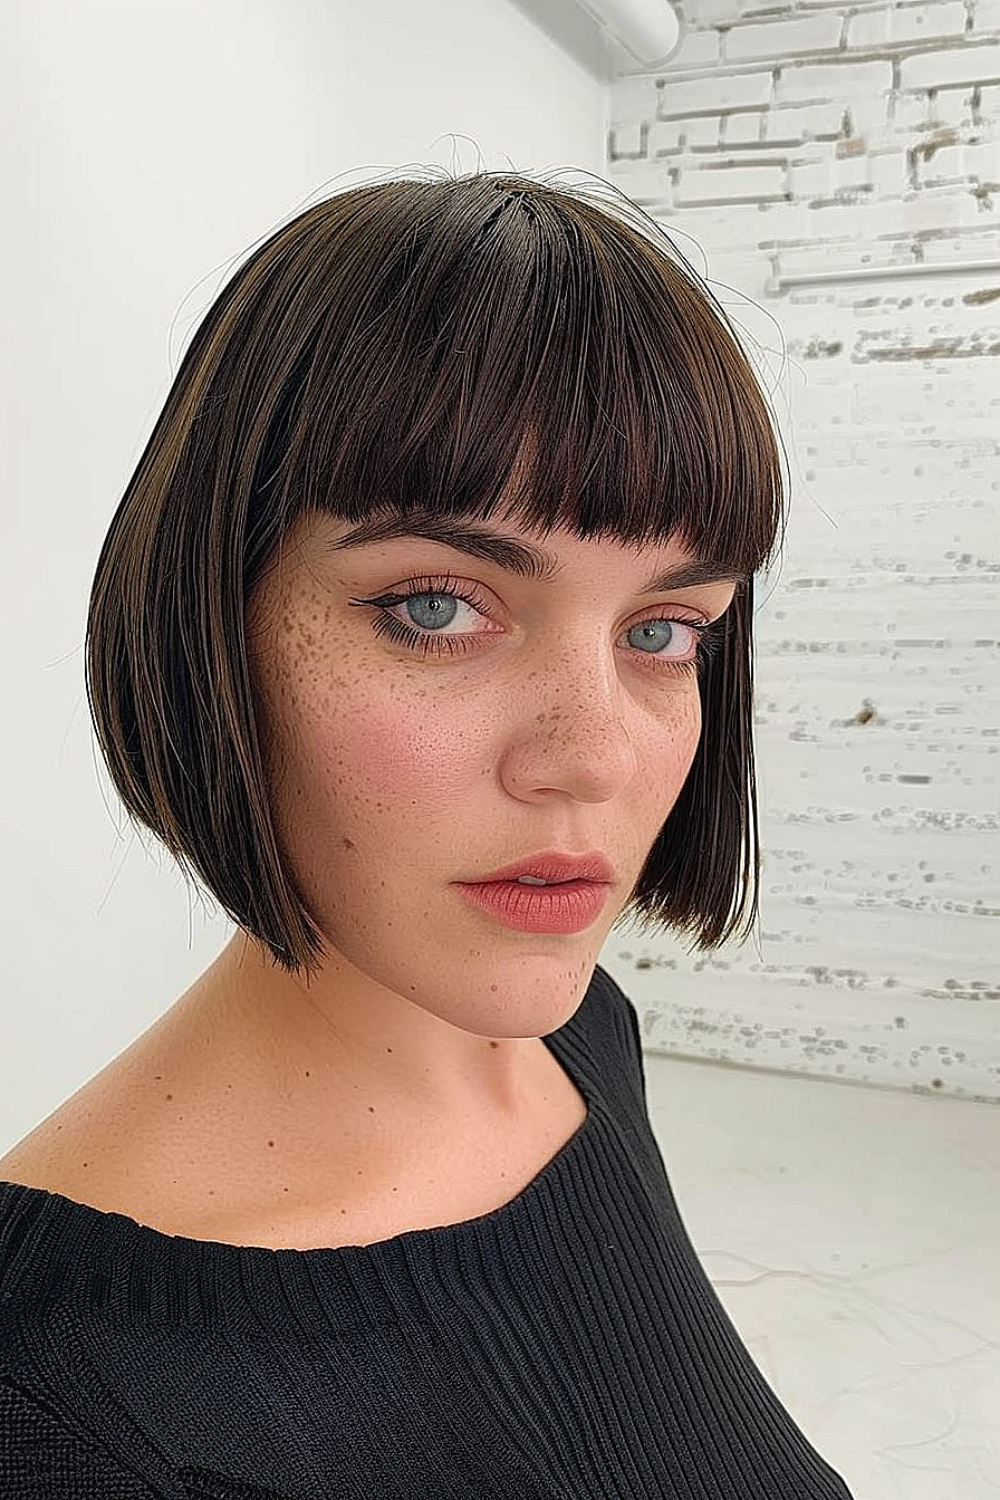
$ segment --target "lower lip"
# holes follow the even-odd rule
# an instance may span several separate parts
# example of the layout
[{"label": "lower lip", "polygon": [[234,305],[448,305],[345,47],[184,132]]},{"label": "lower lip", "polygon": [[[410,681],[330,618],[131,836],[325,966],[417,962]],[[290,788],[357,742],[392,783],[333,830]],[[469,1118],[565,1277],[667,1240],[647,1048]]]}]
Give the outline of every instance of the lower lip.
[{"label": "lower lip", "polygon": [[542,887],[525,885],[510,880],[457,885],[468,899],[509,927],[522,931],[540,933],[572,933],[582,931],[593,923],[606,903],[610,887],[605,883],[577,880]]}]

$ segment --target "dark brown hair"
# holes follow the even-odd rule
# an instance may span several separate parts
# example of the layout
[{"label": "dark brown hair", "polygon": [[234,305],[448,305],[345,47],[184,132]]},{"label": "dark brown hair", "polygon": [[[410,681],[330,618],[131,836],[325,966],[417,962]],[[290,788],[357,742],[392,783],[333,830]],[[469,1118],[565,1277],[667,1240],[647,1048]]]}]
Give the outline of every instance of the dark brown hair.
[{"label": "dark brown hair", "polygon": [[753,369],[721,305],[662,230],[624,198],[612,205],[584,186],[572,191],[510,172],[481,172],[438,180],[399,179],[347,189],[299,213],[255,249],[223,288],[197,329],[103,543],[88,608],[86,687],[100,748],[128,814],[158,836],[186,873],[190,866],[239,926],[265,944],[283,969],[313,971],[324,940],[281,855],[266,779],[266,731],[257,714],[246,648],[246,605],[293,520],[311,508],[349,522],[421,510],[486,520],[496,513],[535,532],[559,527],[640,547],[675,539],[749,577],[727,613],[722,642],[699,674],[704,725],[692,768],[621,915],[690,933],[702,949],[750,931],[756,919],[759,857],[752,731],[752,575],[771,557],[784,516],[779,443]]}]

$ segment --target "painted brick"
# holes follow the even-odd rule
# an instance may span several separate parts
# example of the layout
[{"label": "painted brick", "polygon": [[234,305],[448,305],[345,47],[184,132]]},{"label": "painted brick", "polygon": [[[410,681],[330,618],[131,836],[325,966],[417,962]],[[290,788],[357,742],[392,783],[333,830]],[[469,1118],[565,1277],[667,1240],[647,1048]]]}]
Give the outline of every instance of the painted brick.
[{"label": "painted brick", "polygon": [[697,18],[700,26],[712,28],[731,24],[739,19],[743,7],[742,0],[698,0],[697,9]]},{"label": "painted brick", "polygon": [[795,202],[762,204],[759,219],[759,244],[764,251],[771,253],[783,244],[807,241],[812,231],[813,215],[807,203]]},{"label": "painted brick", "polygon": [[646,159],[639,163],[626,160],[608,166],[609,178],[619,190],[653,216],[656,211],[670,208],[673,200],[673,186],[669,172],[664,163]]},{"label": "painted brick", "polygon": [[900,97],[886,92],[868,97],[860,96],[852,98],[843,106],[845,113],[849,114],[852,133],[872,138],[882,134],[886,131],[889,118],[889,113],[895,99]]},{"label": "painted brick", "polygon": [[916,42],[931,38],[961,37],[965,32],[966,13],[964,4],[959,0],[948,0],[948,3],[901,7],[896,6],[860,12],[849,19],[847,29],[847,48],[876,47]]},{"label": "painted brick", "polygon": [[813,15],[802,19],[736,26],[725,35],[725,56],[727,63],[761,59],[779,59],[784,56],[822,51],[835,51],[839,46],[843,21],[837,13]]},{"label": "painted brick", "polygon": [[[812,245],[789,247],[776,253],[775,260],[780,277],[807,277],[813,274],[823,276],[835,271],[853,271],[859,268],[912,263],[913,257],[907,247],[888,244],[863,246],[847,237],[839,241],[826,238]],[[787,317],[782,323],[787,333],[790,323]]]},{"label": "painted brick", "polygon": [[846,34],[846,48],[853,49],[879,47],[887,46],[890,41],[892,10],[884,8],[859,12],[848,20]]},{"label": "painted brick", "polygon": [[609,149],[612,158],[639,157],[642,153],[643,147],[642,143],[643,127],[637,124],[615,126],[611,129]]},{"label": "painted brick", "polygon": [[946,50],[938,50],[903,58],[900,63],[900,87],[905,89],[924,88],[940,88],[963,83],[992,83],[1000,80],[1000,44],[965,45]]},{"label": "painted brick", "polygon": [[661,92],[658,108],[659,118],[698,113],[716,113],[721,110],[760,107],[770,104],[772,92],[772,76],[770,72],[757,72],[750,74],[722,75],[683,82],[673,82],[667,79]]},{"label": "painted brick", "polygon": [[612,127],[642,122],[653,119],[656,114],[661,92],[653,78],[647,75],[620,79],[609,90],[609,123]]},{"label": "painted brick", "polygon": [[721,121],[726,117],[714,116],[694,116],[682,122],[684,139],[688,150],[699,150],[719,147]]},{"label": "painted brick", "polygon": [[980,228],[980,210],[974,197],[966,191],[952,188],[912,194],[901,199],[844,206],[820,206],[812,209],[811,237],[815,239],[851,239],[866,246],[876,239],[907,240],[915,234],[963,227]]},{"label": "painted brick", "polygon": [[807,199],[826,198],[832,195],[833,187],[833,172],[831,159],[825,158],[818,161],[792,165],[788,169],[789,188],[793,197]]},{"label": "painted brick", "polygon": [[898,199],[863,201],[853,204],[823,203],[807,206],[807,237],[816,242],[850,242],[868,247],[876,241],[910,243],[914,236],[919,236],[925,249],[933,239],[956,230],[985,231],[1000,229],[1000,205],[984,212],[973,194],[961,188],[950,187],[906,194]]},{"label": "painted brick", "polygon": [[[710,265],[710,280],[727,289],[738,289],[740,294],[758,305],[767,296],[771,270],[770,262],[757,252],[729,253],[718,251],[712,254]],[[775,330],[772,325],[763,331],[768,347]],[[755,358],[756,352],[752,343],[745,347],[748,357]],[[747,320],[747,309],[740,309],[739,321],[742,325]],[[770,388],[774,383],[772,371],[767,383]]]},{"label": "painted brick", "polygon": [[920,131],[930,128],[930,100],[927,92],[915,92],[904,94],[897,94],[892,101],[892,123],[896,131],[908,134],[914,131]]},{"label": "painted brick", "polygon": [[930,157],[917,157],[917,170],[921,186],[928,186],[948,182],[965,182],[966,176],[962,146],[941,147]]},{"label": "painted brick", "polygon": [[963,148],[966,172],[977,179],[981,183],[1000,187],[1000,141],[995,140],[972,144],[966,144]]},{"label": "painted brick", "polygon": [[668,121],[656,121],[649,126],[647,137],[647,156],[651,159],[662,156],[678,153],[682,148],[681,137],[685,122],[679,119]]},{"label": "painted brick", "polygon": [[1000,0],[976,0],[974,12],[974,34],[981,37],[987,36],[992,33],[1000,33]]},{"label": "painted brick", "polygon": [[832,161],[832,176],[834,193],[840,193],[871,186],[871,159],[865,154],[850,156],[835,156]]},{"label": "painted brick", "polygon": [[[805,206],[774,202],[729,204],[723,209],[693,205],[674,210],[671,216],[671,228],[692,237],[700,253],[751,253],[775,238],[782,227],[789,236],[796,230],[804,237],[808,231]],[[800,214],[796,220],[782,216]]]},{"label": "painted brick", "polygon": [[800,141],[839,136],[842,131],[844,109],[839,103],[770,109],[765,115],[765,141]]},{"label": "painted brick", "polygon": [[975,144],[957,145],[940,149],[927,159],[919,159],[918,170],[921,183],[931,184],[936,181],[961,180],[974,180],[980,183],[1000,186],[1000,140]]},{"label": "painted brick", "polygon": [[870,180],[877,198],[900,198],[911,189],[907,157],[903,150],[873,153],[869,159]]},{"label": "painted brick", "polygon": [[[960,128],[973,126],[974,118],[973,89],[961,88],[942,89],[933,96],[927,95],[928,103],[928,122],[932,128],[949,127]],[[989,114],[984,109],[983,118],[989,118]],[[984,96],[988,91],[982,90]]]},{"label": "painted brick", "polygon": [[763,117],[761,112],[732,113],[724,117],[724,125],[722,135],[722,143],[726,146],[760,143]]},{"label": "painted brick", "polygon": [[689,29],[684,32],[679,46],[669,61],[667,73],[715,65],[720,58],[720,36],[717,30],[693,30]]},{"label": "painted brick", "polygon": [[674,203],[681,208],[687,203],[724,202],[740,200],[756,202],[767,197],[783,197],[787,190],[787,174],[784,166],[728,166],[724,168],[691,168],[683,171],[675,191]]},{"label": "painted brick", "polygon": [[995,229],[977,232],[971,228],[957,234],[943,234],[922,243],[922,255],[925,262],[946,265],[981,262],[991,265],[996,273],[1000,273],[1000,250]]},{"label": "painted brick", "polygon": [[[855,386],[854,416],[859,423],[870,427],[919,426],[926,422],[927,400],[929,395],[943,394],[936,380],[930,381],[927,372],[919,369],[913,370],[884,371],[881,376],[877,373]],[[949,427],[960,416],[987,435],[990,413],[976,401],[977,390],[974,382],[960,382],[957,394],[942,400],[942,409],[947,410]],[[966,398],[960,413],[955,407],[955,399],[962,399]]]},{"label": "painted brick", "polygon": [[720,116],[697,116],[696,117],[654,122],[649,129],[647,147],[650,156],[674,153],[685,150],[707,150],[719,146]]},{"label": "painted brick", "polygon": [[788,103],[810,100],[816,101],[867,98],[888,93],[892,87],[892,63],[887,60],[869,62],[857,62],[811,66],[795,66],[783,68],[776,86],[775,99],[777,103]]}]

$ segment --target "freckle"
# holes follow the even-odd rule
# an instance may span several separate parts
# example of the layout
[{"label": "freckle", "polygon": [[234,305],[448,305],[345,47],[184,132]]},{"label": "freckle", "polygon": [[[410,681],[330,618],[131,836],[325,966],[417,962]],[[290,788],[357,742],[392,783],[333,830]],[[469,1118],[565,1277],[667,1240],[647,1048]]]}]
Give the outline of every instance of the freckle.
[{"label": "freckle", "polygon": [[275,1144],[273,1140],[269,1140],[268,1142],[268,1146],[270,1147],[274,1147],[274,1143]]},{"label": "freckle", "polygon": [[166,1100],[170,1101],[173,1099],[173,1095],[169,1093],[166,1096]]}]

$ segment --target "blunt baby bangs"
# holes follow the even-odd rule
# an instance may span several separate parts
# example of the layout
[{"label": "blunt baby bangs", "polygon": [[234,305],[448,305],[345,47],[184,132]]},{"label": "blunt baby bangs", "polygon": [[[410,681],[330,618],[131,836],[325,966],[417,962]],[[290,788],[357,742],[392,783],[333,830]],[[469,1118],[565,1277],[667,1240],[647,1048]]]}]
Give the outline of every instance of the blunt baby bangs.
[{"label": "blunt baby bangs", "polygon": [[[269,811],[262,746],[246,655],[246,604],[297,516],[314,509],[356,525],[415,513],[508,520],[540,534],[559,528],[640,548],[677,538],[699,555],[750,576],[769,561],[784,517],[779,441],[753,367],[720,303],[662,230],[627,201],[584,185],[569,189],[504,171],[453,177],[431,171],[429,179],[394,179],[347,189],[298,213],[254,250],[221,290],[190,342],[159,418],[110,525],[97,566],[87,626],[87,694],[102,752],[126,809],[204,881],[235,922],[264,941],[284,967],[308,966],[321,952],[322,938],[286,872]],[[738,597],[722,665],[700,683],[707,721],[716,682],[738,731],[718,725],[708,751],[719,763],[696,765],[697,808],[686,798],[684,819],[711,818],[711,846],[684,853],[681,866],[649,860],[638,908],[717,942],[747,907],[756,859],[750,715],[750,585]]]},{"label": "blunt baby bangs", "polygon": [[241,488],[251,485],[254,563],[306,504],[357,525],[377,514],[435,513],[487,520],[496,514],[541,534],[556,527],[642,546],[680,536],[698,553],[751,574],[767,562],[782,522],[782,483],[775,431],[750,363],[714,294],[655,225],[644,235],[642,214],[623,199],[612,207],[584,187],[575,195],[515,175],[486,173],[444,182],[398,181],[353,189],[305,211],[258,249],[224,294],[217,319],[225,340],[206,399],[243,418],[245,445],[229,457]]}]

